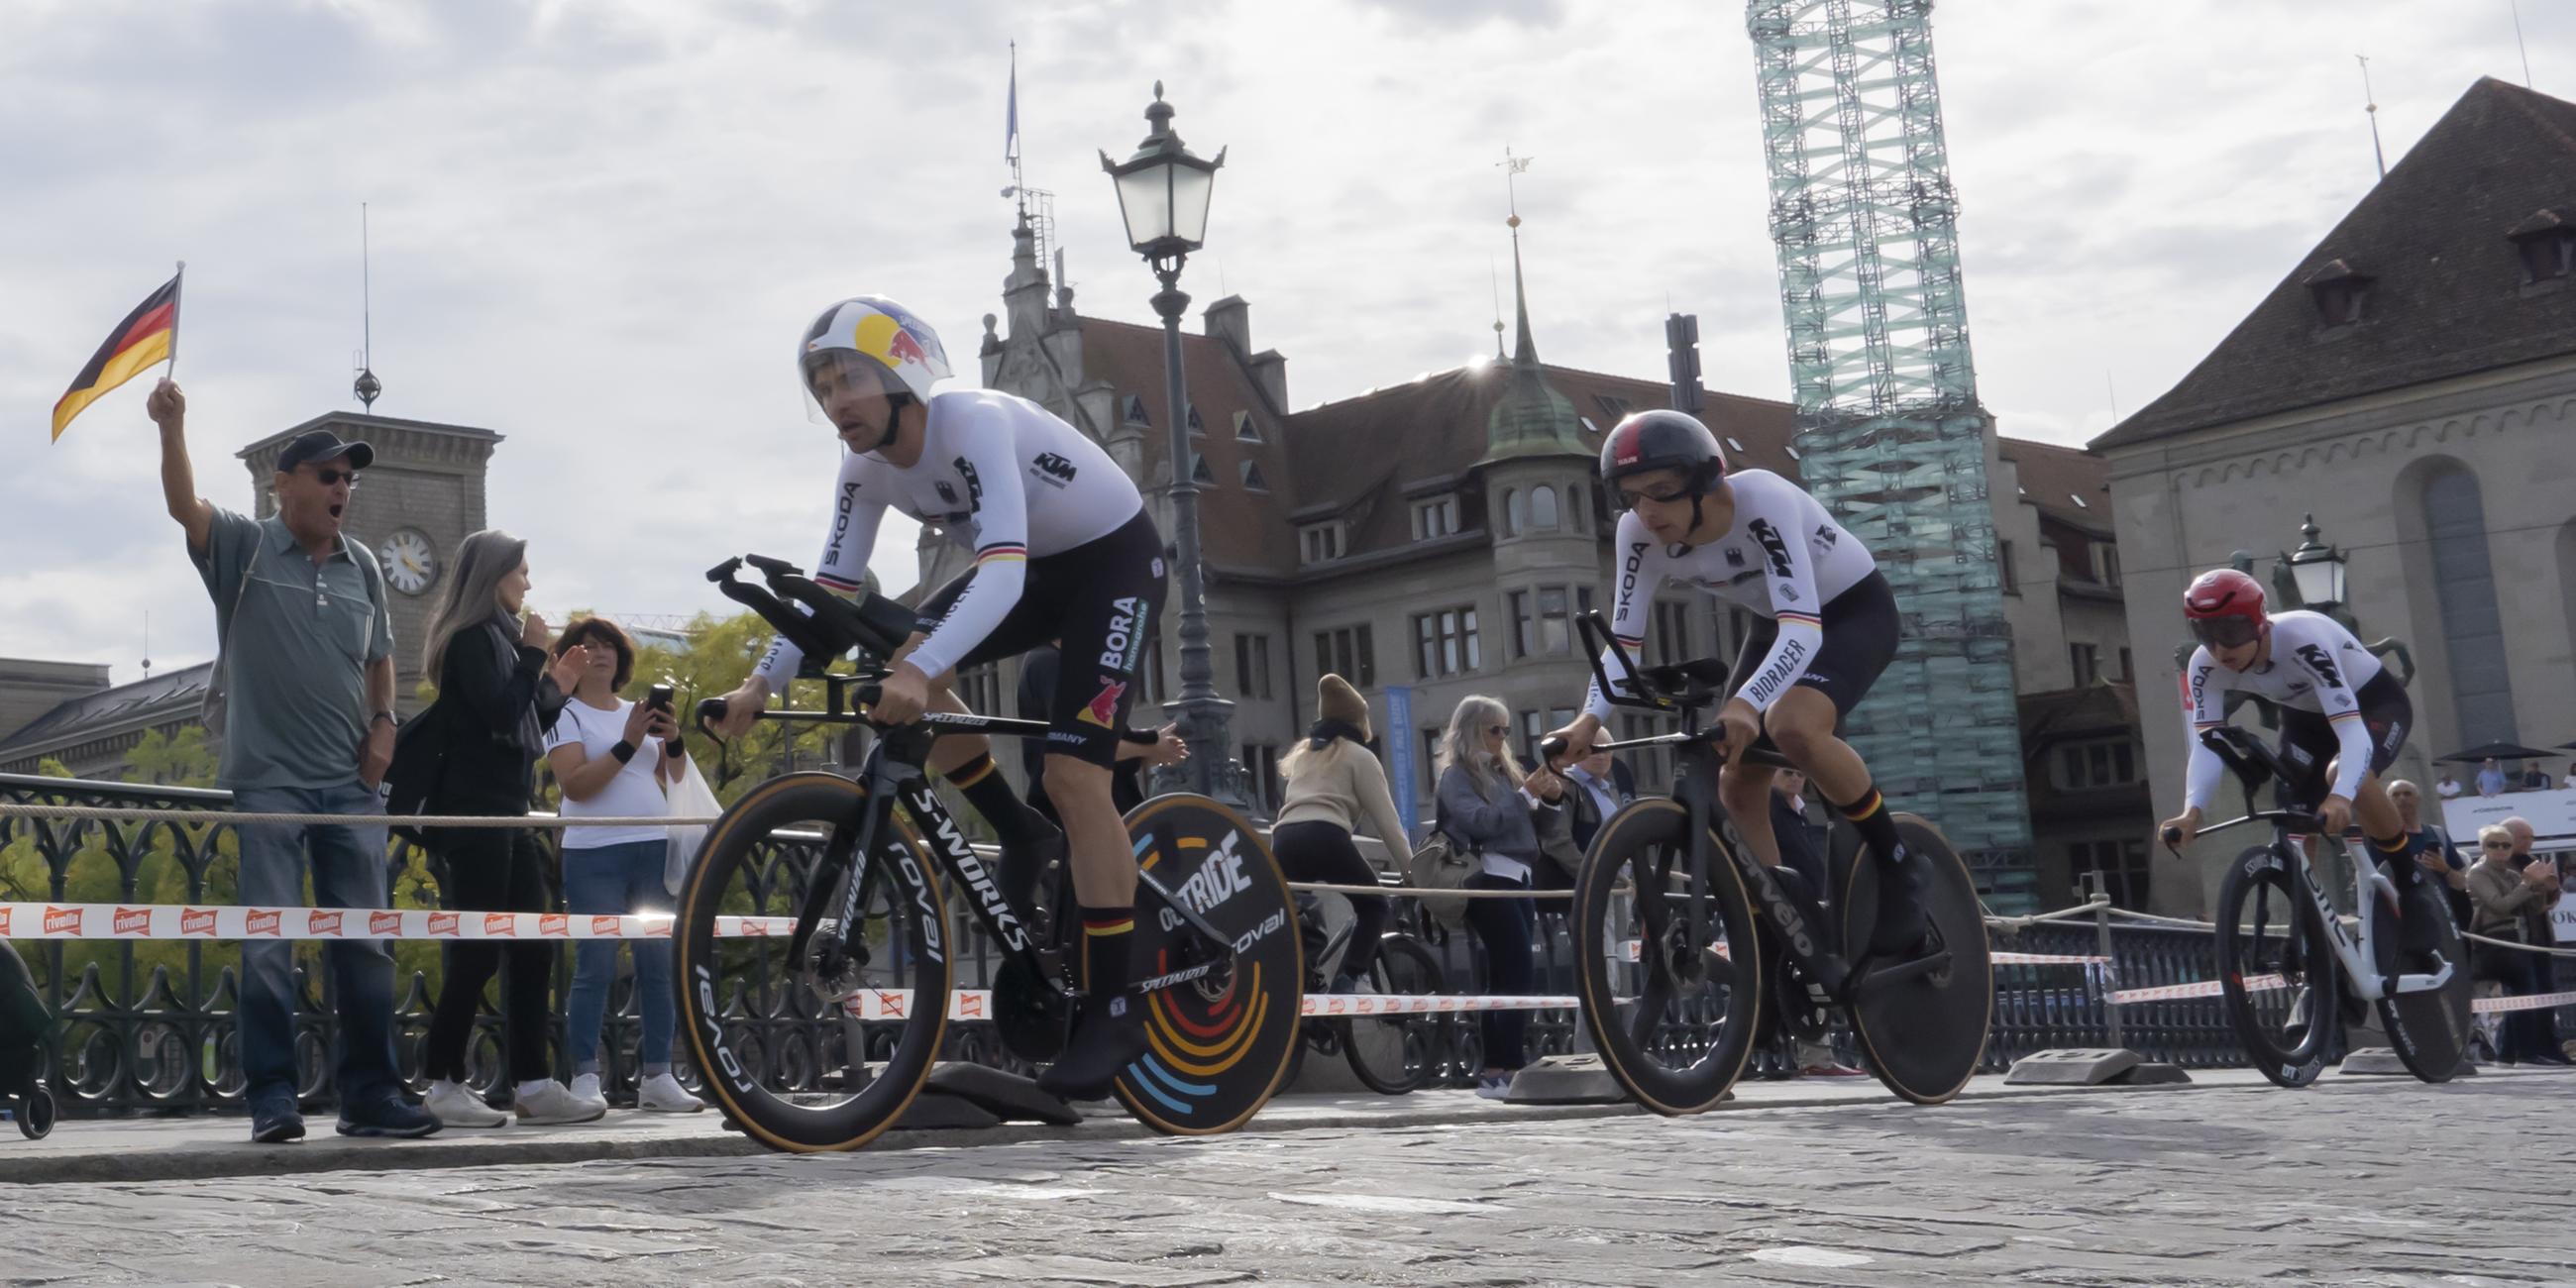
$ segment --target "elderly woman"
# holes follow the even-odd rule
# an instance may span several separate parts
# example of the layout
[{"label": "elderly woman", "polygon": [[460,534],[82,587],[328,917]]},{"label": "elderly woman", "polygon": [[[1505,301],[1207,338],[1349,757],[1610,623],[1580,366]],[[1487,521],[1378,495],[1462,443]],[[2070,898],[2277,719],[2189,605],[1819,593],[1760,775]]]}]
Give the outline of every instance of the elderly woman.
[{"label": "elderly woman", "polygon": [[[2528,996],[2541,991],[2539,965],[2544,959],[2536,954],[2503,944],[2527,943],[2527,911],[2555,895],[2555,882],[2547,864],[2534,862],[2517,871],[2513,863],[2517,848],[2515,834],[2505,826],[2491,825],[2480,829],[2480,860],[2468,873],[2468,889],[2475,911],[2470,933],[2504,943],[2472,945],[2476,979],[2503,985],[2506,996]],[[2569,1064],[2565,1054],[2549,1048],[2538,1011],[2511,1012],[2505,1022],[2499,1053],[2500,1063]]]},{"label": "elderly woman", "polygon": [[[1441,826],[1465,852],[1481,854],[1481,870],[1468,878],[1467,890],[1532,890],[1535,867],[1542,859],[1534,811],[1558,809],[1566,784],[1544,767],[1523,771],[1508,748],[1511,725],[1508,709],[1496,698],[1476,694],[1460,701],[1441,741],[1437,792]],[[1467,900],[1466,919],[1486,951],[1492,993],[1504,995],[1527,994],[1534,976],[1535,915],[1529,899],[1482,898]],[[1480,1013],[1485,1059],[1476,1093],[1498,1100],[1507,1094],[1511,1077],[1525,1062],[1526,1012],[1511,1010]]]}]

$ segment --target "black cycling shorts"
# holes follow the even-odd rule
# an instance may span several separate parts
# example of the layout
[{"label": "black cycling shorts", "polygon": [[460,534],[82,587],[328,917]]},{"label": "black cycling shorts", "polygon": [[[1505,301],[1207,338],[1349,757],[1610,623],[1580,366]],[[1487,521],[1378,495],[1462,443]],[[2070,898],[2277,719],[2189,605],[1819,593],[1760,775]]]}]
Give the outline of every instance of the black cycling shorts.
[{"label": "black cycling shorts", "polygon": [[[2299,808],[2311,810],[2322,803],[2332,786],[2329,763],[2341,754],[2341,745],[2330,718],[2320,713],[2284,707],[2278,711],[2282,723],[2277,752],[2295,787],[2295,802]],[[2394,676],[2384,670],[2362,685],[2356,694],[2371,741],[2371,773],[2384,775],[2406,742],[2412,723],[2411,701]]]},{"label": "black cycling shorts", "polygon": [[[1827,603],[1820,614],[1823,639],[1805,674],[1791,687],[1817,688],[1834,703],[1838,723],[1860,702],[1894,657],[1902,625],[1892,588],[1881,572],[1875,570]],[[1753,675],[1776,642],[1778,629],[1774,619],[1759,618],[1740,649],[1728,688],[1737,689]]]},{"label": "black cycling shorts", "polygon": [[[1145,643],[1165,601],[1167,574],[1160,536],[1143,510],[1112,532],[1074,549],[1028,560],[1022,595],[992,632],[957,664],[962,668],[1022,654],[1052,641],[1061,640],[1061,661],[1049,715],[1046,749],[1110,769],[1136,693]],[[945,585],[921,606],[915,630],[927,634],[948,612],[975,574],[971,571]]]}]

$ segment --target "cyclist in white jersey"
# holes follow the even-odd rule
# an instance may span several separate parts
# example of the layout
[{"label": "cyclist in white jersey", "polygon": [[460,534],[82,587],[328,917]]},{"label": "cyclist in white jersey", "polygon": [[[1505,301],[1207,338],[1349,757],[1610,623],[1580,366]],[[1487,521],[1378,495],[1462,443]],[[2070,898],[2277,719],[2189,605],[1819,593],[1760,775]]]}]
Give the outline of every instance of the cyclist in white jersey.
[{"label": "cyclist in white jersey", "polygon": [[[1924,864],[1904,848],[1865,762],[1836,731],[1893,658],[1901,628],[1892,590],[1868,550],[1801,488],[1768,470],[1729,471],[1716,437],[1698,420],[1680,411],[1655,410],[1625,417],[1603,441],[1600,472],[1623,512],[1614,544],[1618,575],[1612,633],[1629,650],[1643,644],[1657,590],[1667,580],[1686,582],[1750,610],[1762,624],[1744,643],[1732,676],[1733,693],[1716,715],[1730,757],[1720,776],[1719,799],[1754,857],[1783,879],[1798,880],[1795,871],[1781,868],[1767,799],[1774,770],[1740,763],[1744,749],[1773,747],[1808,774],[1823,795],[1851,820],[1888,877],[1868,949],[1876,957],[1903,957],[1923,940]],[[1554,735],[1566,739],[1569,757],[1586,755],[1612,708],[1596,680],[1580,717]],[[1611,653],[1602,662],[1619,683]]]},{"label": "cyclist in white jersey", "polygon": [[[2271,705],[2282,720],[2278,754],[2294,776],[2297,798],[2283,805],[2315,812],[2328,837],[2340,838],[2357,813],[2363,834],[2402,890],[2418,884],[2423,869],[2411,859],[2414,845],[2380,780],[2406,741],[2413,715],[2405,689],[2345,627],[2326,615],[2301,609],[2268,615],[2263,588],[2251,576],[2231,568],[2205,572],[2185,591],[2185,615],[2200,643],[2182,672],[2184,713],[2191,729],[2185,810],[2162,827],[2186,846],[2194,838],[2224,774],[2224,761],[2198,740],[2201,733],[2227,723],[2226,694],[2239,691]],[[2403,899],[2408,952],[2432,949],[2437,923],[2418,913],[2419,898]]]},{"label": "cyclist in white jersey", "polygon": [[[930,392],[950,371],[936,335],[909,311],[883,297],[858,297],[832,305],[808,329],[799,348],[805,390],[844,443],[830,529],[814,580],[837,590],[858,591],[881,519],[890,507],[934,528],[975,556],[972,568],[923,602],[913,634],[896,654],[872,715],[891,724],[911,721],[927,709],[966,710],[950,691],[955,671],[1061,639],[1063,662],[1049,723],[1045,782],[1065,826],[1084,927],[1085,997],[1063,1056],[1039,1079],[1041,1087],[1074,1098],[1097,1098],[1146,1044],[1141,1018],[1127,998],[1137,865],[1112,794],[1111,764],[1147,748],[1121,740],[1147,633],[1159,616],[1167,583],[1160,539],[1133,484],[1097,444],[1035,403],[978,388]],[[1007,878],[1025,894],[1053,830],[1010,791],[980,734],[939,738],[928,765],[956,786],[1001,835]],[[718,731],[733,737],[744,730],[803,661],[796,646],[780,637],[728,703]]]}]

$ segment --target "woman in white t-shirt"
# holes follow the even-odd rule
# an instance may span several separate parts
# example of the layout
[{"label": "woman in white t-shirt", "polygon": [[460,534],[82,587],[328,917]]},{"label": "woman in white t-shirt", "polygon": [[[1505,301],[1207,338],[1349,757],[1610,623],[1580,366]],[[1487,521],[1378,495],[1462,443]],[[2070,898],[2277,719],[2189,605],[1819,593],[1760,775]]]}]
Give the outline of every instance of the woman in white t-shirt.
[{"label": "woman in white t-shirt", "polygon": [[[636,650],[626,633],[611,620],[594,616],[569,625],[555,645],[557,652],[587,643],[590,662],[545,741],[547,760],[562,790],[561,813],[566,818],[659,816],[667,813],[665,787],[684,773],[686,752],[674,716],[616,696],[631,680]],[[673,913],[676,903],[664,885],[667,836],[662,826],[565,827],[562,840],[563,882],[567,911],[574,916]],[[693,1112],[704,1107],[670,1073],[676,1017],[670,940],[638,937],[631,944],[641,1021],[639,1107],[648,1111]],[[577,942],[575,971],[567,1003],[567,1035],[577,1096],[602,1096],[599,1050],[603,1020],[616,974],[618,939],[584,939]]]}]

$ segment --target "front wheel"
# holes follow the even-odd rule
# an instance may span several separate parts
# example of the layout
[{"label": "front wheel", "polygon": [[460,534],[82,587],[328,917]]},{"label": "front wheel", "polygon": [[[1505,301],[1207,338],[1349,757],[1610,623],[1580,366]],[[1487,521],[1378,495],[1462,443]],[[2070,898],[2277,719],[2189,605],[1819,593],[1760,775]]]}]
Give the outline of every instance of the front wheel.
[{"label": "front wheel", "polygon": [[[917,836],[891,811],[882,820],[875,855],[854,863],[855,832],[871,803],[865,785],[839,775],[808,771],[763,782],[729,808],[713,827],[683,889],[673,933],[682,1030],[707,1092],[728,1119],[772,1148],[799,1153],[862,1147],[894,1124],[924,1084],[945,1030],[953,945],[940,887]],[[861,886],[848,966],[831,982],[818,981],[810,961],[790,960],[791,931],[812,883],[828,883],[827,915],[836,915],[853,872]]]},{"label": "front wheel", "polygon": [[2294,857],[2275,845],[2245,850],[2230,867],[2221,887],[2218,914],[2218,967],[2225,1009],[2249,1060],[2272,1082],[2286,1088],[2302,1087],[2318,1078],[2335,1038],[2340,1015],[2341,982],[2333,947]]},{"label": "front wheel", "polygon": [[[1740,1076],[1752,1051],[1762,998],[1761,967],[1752,910],[1730,853],[1715,834],[1707,835],[1707,896],[1695,905],[1689,887],[1690,826],[1686,807],[1667,798],[1636,801],[1609,819],[1595,838],[1574,891],[1572,936],[1585,1021],[1606,1067],[1637,1102],[1662,1115],[1695,1114],[1717,1106]],[[1687,926],[1697,920],[1696,951]]]}]

